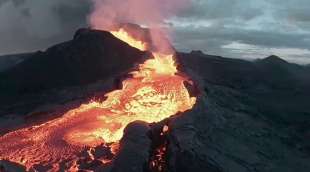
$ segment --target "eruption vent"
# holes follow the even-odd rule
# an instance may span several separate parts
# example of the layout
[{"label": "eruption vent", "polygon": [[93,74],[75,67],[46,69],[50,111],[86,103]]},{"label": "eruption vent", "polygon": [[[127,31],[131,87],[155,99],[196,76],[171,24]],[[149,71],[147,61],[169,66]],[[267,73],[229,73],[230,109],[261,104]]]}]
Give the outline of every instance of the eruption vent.
[{"label": "eruption vent", "polygon": [[[131,44],[132,40],[128,39],[126,33],[131,33],[135,39],[144,42],[145,44],[138,43],[133,46],[142,50],[146,50],[145,47],[150,50],[167,54],[173,54],[174,52],[169,42],[165,37],[169,36],[170,27],[166,24],[166,20],[174,16],[181,11],[187,8],[190,4],[191,0],[93,0],[94,4],[93,9],[93,13],[89,17],[89,21],[93,28],[100,30],[105,30],[114,31],[112,33],[121,39],[126,38],[126,42]],[[134,32],[134,30],[129,30],[132,28],[121,23],[135,23],[144,26],[148,27],[149,33],[146,33],[149,37],[149,38],[143,40],[143,36],[145,38],[145,33],[139,32]],[[150,43],[153,45],[146,45]]]}]

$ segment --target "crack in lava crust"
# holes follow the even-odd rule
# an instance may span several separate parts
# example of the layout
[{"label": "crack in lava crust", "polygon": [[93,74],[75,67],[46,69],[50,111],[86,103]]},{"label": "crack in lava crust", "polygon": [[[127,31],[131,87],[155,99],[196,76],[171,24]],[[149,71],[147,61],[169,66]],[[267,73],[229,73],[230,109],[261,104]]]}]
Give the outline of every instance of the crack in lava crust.
[{"label": "crack in lava crust", "polygon": [[173,59],[173,55],[164,55],[153,52],[153,58],[146,60],[144,64],[141,64],[139,70],[132,73],[133,77],[125,80],[123,83],[123,88],[106,94],[107,98],[104,102],[100,102],[92,101],[68,112],[59,118],[40,125],[14,131],[0,137],[0,159],[5,159],[25,165],[29,169],[36,164],[44,165],[44,166],[57,164],[65,160],[74,162],[77,158],[78,153],[82,151],[85,147],[94,147],[101,144],[117,142],[122,138],[124,128],[130,123],[137,120],[144,121],[149,123],[158,122],[178,113],[191,109],[196,102],[196,98],[190,96],[184,84],[187,79],[182,76],[176,74],[177,70]]}]

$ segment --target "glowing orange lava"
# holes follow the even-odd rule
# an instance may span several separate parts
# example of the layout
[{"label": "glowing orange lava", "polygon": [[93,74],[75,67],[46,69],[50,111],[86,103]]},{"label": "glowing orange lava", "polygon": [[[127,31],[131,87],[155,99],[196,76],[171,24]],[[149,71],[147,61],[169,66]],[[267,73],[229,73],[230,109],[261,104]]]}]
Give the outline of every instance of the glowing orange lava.
[{"label": "glowing orange lava", "polygon": [[[123,81],[123,88],[106,94],[107,99],[102,102],[94,101],[90,102],[68,112],[59,118],[40,125],[22,129],[8,133],[0,138],[0,159],[5,159],[25,165],[29,170],[34,164],[46,165],[55,164],[55,170],[58,163],[64,160],[70,162],[74,165],[77,155],[85,146],[92,147],[105,143],[110,143],[117,142],[122,138],[124,128],[130,123],[137,120],[144,121],[149,123],[158,122],[179,112],[183,112],[192,108],[196,101],[196,97],[191,97],[184,84],[187,79],[177,74],[177,67],[174,58],[172,54],[166,55],[154,52],[153,56],[142,64],[137,71],[132,72],[133,76]],[[128,43],[128,44],[141,50],[146,50],[145,43],[131,37],[121,28],[118,32],[112,31],[113,35]]]},{"label": "glowing orange lava", "polygon": [[138,40],[134,38],[127,32],[122,28],[121,28],[117,31],[111,31],[110,33],[112,34],[119,39],[125,42],[131,46],[136,48],[142,51],[146,51],[147,50],[147,46],[145,42]]}]

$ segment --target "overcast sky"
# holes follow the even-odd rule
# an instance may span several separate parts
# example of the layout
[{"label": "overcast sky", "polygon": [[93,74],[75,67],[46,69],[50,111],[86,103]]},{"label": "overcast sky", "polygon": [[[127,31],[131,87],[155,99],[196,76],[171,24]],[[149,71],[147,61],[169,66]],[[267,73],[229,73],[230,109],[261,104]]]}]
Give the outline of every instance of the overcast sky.
[{"label": "overcast sky", "polygon": [[[166,21],[175,32],[172,36],[174,45],[181,51],[201,50],[208,54],[220,55],[230,57],[248,59],[264,58],[269,55],[274,54],[292,62],[303,63],[310,63],[310,0],[193,0],[192,6],[177,16]],[[76,29],[87,26],[87,22],[86,18],[90,10],[90,0],[0,0],[0,54],[6,54],[42,50],[56,43],[71,39]]]}]

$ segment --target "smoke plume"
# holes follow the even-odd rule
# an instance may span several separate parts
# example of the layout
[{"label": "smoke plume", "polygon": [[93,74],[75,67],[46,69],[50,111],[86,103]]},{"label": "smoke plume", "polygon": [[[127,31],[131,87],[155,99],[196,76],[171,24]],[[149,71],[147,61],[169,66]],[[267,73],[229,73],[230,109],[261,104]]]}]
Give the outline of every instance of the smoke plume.
[{"label": "smoke plume", "polygon": [[184,9],[189,5],[191,0],[93,0],[93,11],[89,17],[89,21],[92,28],[101,30],[105,30],[109,31],[114,29],[118,24],[126,23],[130,23],[137,24],[141,26],[145,26],[151,28],[151,32],[150,36],[157,49],[167,49],[168,45],[163,45],[165,38],[159,38],[160,33],[164,33],[160,35],[168,35],[169,28],[165,27],[165,23],[166,19],[175,16],[179,12]]}]

